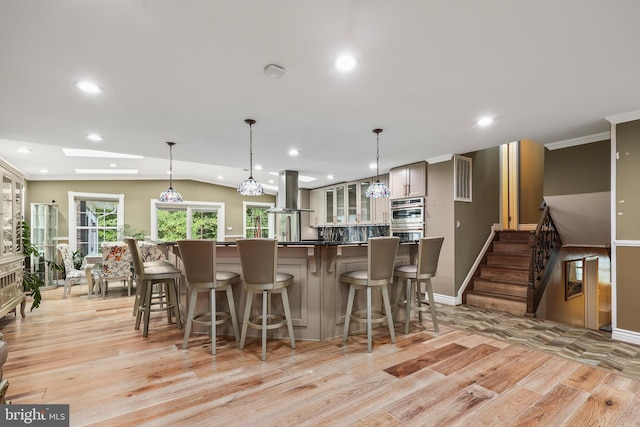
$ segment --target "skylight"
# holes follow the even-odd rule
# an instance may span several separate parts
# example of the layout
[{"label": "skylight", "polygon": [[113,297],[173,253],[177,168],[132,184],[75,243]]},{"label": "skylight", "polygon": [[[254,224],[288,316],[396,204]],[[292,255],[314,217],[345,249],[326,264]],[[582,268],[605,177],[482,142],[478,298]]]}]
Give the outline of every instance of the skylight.
[{"label": "skylight", "polygon": [[144,157],[139,155],[135,155],[120,153],[102,151],[94,150],[82,149],[62,148],[62,150],[66,156],[71,157],[82,157],[105,158],[116,158],[139,159],[143,159]]}]

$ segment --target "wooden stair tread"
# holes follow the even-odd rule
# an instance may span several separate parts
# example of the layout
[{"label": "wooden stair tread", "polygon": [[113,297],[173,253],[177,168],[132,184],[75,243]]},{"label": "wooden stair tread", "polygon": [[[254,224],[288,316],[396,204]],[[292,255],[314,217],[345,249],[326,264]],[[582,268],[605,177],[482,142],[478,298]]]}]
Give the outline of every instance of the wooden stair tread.
[{"label": "wooden stair tread", "polygon": [[485,277],[479,276],[473,278],[474,282],[479,282],[477,281],[486,282],[497,284],[501,284],[514,286],[521,287],[528,287],[528,282],[526,283],[509,280],[499,280],[493,277]]},{"label": "wooden stair tread", "polygon": [[520,297],[511,295],[503,294],[492,292],[481,291],[474,289],[468,291],[468,295],[475,295],[493,298],[498,298],[502,300],[507,300],[515,302],[521,302],[526,304],[526,297]]}]

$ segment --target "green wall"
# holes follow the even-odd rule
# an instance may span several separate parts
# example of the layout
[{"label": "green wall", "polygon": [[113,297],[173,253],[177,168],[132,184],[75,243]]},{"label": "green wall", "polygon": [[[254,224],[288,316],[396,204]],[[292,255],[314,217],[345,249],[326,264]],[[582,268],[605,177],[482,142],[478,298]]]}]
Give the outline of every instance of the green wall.
[{"label": "green wall", "polygon": [[463,155],[472,158],[472,202],[454,202],[455,218],[460,224],[459,228],[455,225],[455,295],[463,284],[464,280],[491,232],[492,225],[499,223],[500,205],[499,184],[500,156],[498,147]]},{"label": "green wall", "polygon": [[611,143],[609,139],[603,141],[555,150],[545,150],[544,167],[544,196],[550,196],[611,191]]},{"label": "green wall", "polygon": [[[119,180],[104,180],[86,181],[28,181],[26,185],[25,211],[26,221],[30,222],[30,203],[49,203],[54,199],[60,210],[58,236],[68,236],[68,191],[95,193],[124,194],[125,205],[124,222],[132,228],[143,230],[146,235],[150,235],[150,199],[156,199],[161,192],[167,188],[167,181],[159,180],[137,180],[133,181]],[[180,181],[173,180],[173,186],[182,196],[184,200],[190,201],[221,202],[225,203],[225,223],[226,227],[232,226],[232,231],[226,231],[227,235],[242,234],[243,226],[243,201],[266,202],[275,202],[275,196],[267,195],[256,197],[244,197],[238,194],[235,188],[187,180]]]}]

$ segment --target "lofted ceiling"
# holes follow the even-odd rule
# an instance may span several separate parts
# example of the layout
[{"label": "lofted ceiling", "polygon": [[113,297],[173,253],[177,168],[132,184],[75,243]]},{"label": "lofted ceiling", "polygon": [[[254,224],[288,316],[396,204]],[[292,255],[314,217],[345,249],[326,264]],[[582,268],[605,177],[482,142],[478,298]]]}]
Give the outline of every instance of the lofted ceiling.
[{"label": "lofted ceiling", "polygon": [[[257,119],[253,132],[254,164],[264,166],[253,174],[263,184],[274,178],[270,173],[290,169],[317,180],[299,185],[309,188],[375,175],[376,143],[372,129],[380,127],[380,172],[408,163],[477,150],[525,138],[545,144],[603,134],[610,131],[606,116],[640,110],[639,1],[631,0],[498,1],[352,0],[303,1],[297,0],[108,0],[0,0],[0,157],[25,173],[29,180],[68,179],[167,179],[169,151],[165,141],[174,141],[174,178],[200,180],[234,187],[249,174],[249,130],[243,119]],[[117,152],[144,156],[144,160],[65,157],[61,147]],[[111,162],[119,164],[111,169],[138,169],[138,175],[77,175],[75,168],[108,169]],[[357,67],[347,74],[336,69],[333,62],[342,53],[350,53],[357,59]],[[103,88],[102,94],[88,95],[74,88],[75,81],[92,80]],[[286,73],[277,80],[262,73],[268,63],[285,67]],[[475,122],[485,115],[494,118],[493,125],[482,127]],[[92,131],[105,137],[102,142],[91,142],[84,137]],[[293,147],[301,152],[296,158],[287,154]],[[32,149],[28,154],[17,153],[19,147]]]}]

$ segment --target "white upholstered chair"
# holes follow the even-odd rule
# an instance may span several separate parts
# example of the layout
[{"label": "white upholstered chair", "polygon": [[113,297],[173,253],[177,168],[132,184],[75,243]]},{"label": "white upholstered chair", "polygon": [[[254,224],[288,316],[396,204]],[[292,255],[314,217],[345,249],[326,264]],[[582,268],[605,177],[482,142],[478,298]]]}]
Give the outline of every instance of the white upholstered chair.
[{"label": "white upholstered chair", "polygon": [[56,249],[60,252],[65,270],[65,279],[63,291],[63,298],[66,298],[70,293],[72,284],[76,284],[86,278],[85,271],[80,269],[75,268],[73,260],[73,254],[68,244],[64,243],[56,244]]}]

